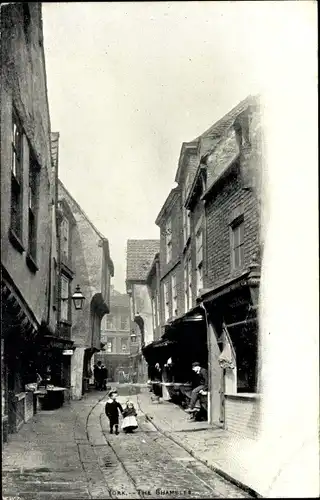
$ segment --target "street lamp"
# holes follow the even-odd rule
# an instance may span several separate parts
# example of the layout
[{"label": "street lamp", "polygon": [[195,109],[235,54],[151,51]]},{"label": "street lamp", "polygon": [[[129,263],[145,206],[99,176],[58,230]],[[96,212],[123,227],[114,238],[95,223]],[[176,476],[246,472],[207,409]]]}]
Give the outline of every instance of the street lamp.
[{"label": "street lamp", "polygon": [[78,310],[82,310],[85,298],[80,289],[80,287],[78,284],[74,293],[72,296],[72,300],[74,304],[75,309]]}]

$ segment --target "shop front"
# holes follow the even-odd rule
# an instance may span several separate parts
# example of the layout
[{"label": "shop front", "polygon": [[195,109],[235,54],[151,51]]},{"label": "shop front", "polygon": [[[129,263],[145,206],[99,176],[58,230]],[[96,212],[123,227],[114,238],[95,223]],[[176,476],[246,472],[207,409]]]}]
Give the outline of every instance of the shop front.
[{"label": "shop front", "polygon": [[143,350],[143,354],[148,364],[149,377],[151,384],[159,382],[156,366],[158,364],[160,369],[163,398],[171,400],[185,406],[188,404],[192,387],[196,385],[196,377],[192,369],[192,363],[198,361],[203,368],[208,369],[208,357],[207,334],[206,320],[203,308],[199,306],[166,325],[165,332],[162,338],[146,346]]},{"label": "shop front", "polygon": [[211,418],[213,422],[220,421],[226,429],[250,438],[255,438],[259,431],[260,400],[258,392],[258,345],[259,341],[258,302],[260,277],[258,268],[250,270],[238,278],[218,288],[204,293],[202,297],[204,306],[207,312],[210,341],[211,386],[219,387],[219,394],[216,389],[212,391],[211,398],[215,398],[211,402],[212,413]]},{"label": "shop front", "polygon": [[2,438],[5,443],[9,434],[17,432],[26,420],[30,419],[30,405],[32,410],[31,417],[33,414],[33,395],[28,395],[25,386],[29,381],[33,367],[32,361],[36,356],[36,340],[38,332],[38,326],[27,307],[14,291],[12,287],[3,280],[1,283],[1,358],[2,366],[1,375],[2,397]]}]

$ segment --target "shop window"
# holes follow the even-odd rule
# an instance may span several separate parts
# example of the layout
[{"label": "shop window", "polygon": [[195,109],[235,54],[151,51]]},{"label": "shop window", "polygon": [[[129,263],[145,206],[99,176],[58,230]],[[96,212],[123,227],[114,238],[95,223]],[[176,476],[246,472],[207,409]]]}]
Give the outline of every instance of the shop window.
[{"label": "shop window", "polygon": [[29,180],[28,225],[28,251],[33,260],[36,261],[37,253],[37,224],[39,201],[39,184],[40,168],[31,150],[30,150],[29,173]]},{"label": "shop window", "polygon": [[19,121],[15,113],[13,113],[12,122],[12,152],[11,175],[11,229],[16,237],[22,240],[22,201],[23,191],[22,187],[23,183],[23,132]]},{"label": "shop window", "polygon": [[66,277],[63,275],[61,275],[60,284],[60,296],[61,300],[60,301],[61,305],[60,316],[61,321],[69,321],[70,317],[70,300],[69,296],[70,288],[70,280]]},{"label": "shop window", "polygon": [[229,327],[228,330],[232,342],[236,357],[237,373],[237,393],[253,393],[257,392],[257,367],[258,345],[258,323],[254,321],[250,323],[239,326]]},{"label": "shop window", "polygon": [[168,220],[166,226],[165,230],[166,250],[166,262],[169,263],[172,259],[172,227],[171,220]]},{"label": "shop window", "polygon": [[231,257],[232,269],[235,270],[242,268],[244,264],[244,221],[243,216],[238,217],[231,225]]},{"label": "shop window", "polygon": [[172,283],[172,316],[176,316],[178,315],[177,300],[177,282],[176,275],[172,275],[172,279],[171,277]]}]

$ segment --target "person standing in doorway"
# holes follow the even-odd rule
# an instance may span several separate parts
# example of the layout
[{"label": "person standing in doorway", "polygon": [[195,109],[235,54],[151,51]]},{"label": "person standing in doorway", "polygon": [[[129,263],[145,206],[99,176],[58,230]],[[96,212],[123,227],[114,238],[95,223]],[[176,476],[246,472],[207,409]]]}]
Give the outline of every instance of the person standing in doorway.
[{"label": "person standing in doorway", "polygon": [[107,385],[108,371],[105,365],[101,365],[101,377],[102,381],[101,386],[102,384],[102,390],[106,390],[107,389]]},{"label": "person standing in doorway", "polygon": [[198,383],[196,387],[192,390],[191,394],[191,398],[189,408],[184,411],[191,413],[195,412],[195,406],[200,394],[208,390],[208,371],[204,368],[202,368],[199,362],[194,362],[192,365],[192,370],[197,374],[198,378]]},{"label": "person standing in doorway", "polygon": [[156,363],[154,369],[153,391],[155,398],[159,403],[162,397],[162,371],[159,363]]},{"label": "person standing in doorway", "polygon": [[102,390],[102,365],[101,361],[98,361],[94,368],[94,372],[95,386],[97,390]]}]

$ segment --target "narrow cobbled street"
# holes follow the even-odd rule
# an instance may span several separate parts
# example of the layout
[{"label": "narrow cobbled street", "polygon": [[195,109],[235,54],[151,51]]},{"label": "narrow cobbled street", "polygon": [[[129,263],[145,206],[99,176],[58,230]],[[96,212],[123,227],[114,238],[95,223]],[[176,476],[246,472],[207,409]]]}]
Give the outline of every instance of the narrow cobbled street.
[{"label": "narrow cobbled street", "polygon": [[[46,412],[39,413],[4,450],[3,465],[3,499],[32,500],[108,498],[248,498],[249,495],[227,481],[193,457],[168,437],[159,432],[142,411],[138,412],[139,429],[132,435],[110,435],[108,422],[104,412],[106,396],[98,393],[88,395],[84,400],[62,408],[53,414]],[[139,396],[130,396],[139,409]],[[124,403],[127,397],[119,396],[119,402]]]}]

